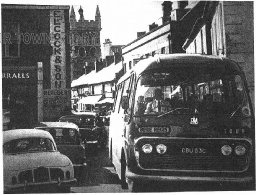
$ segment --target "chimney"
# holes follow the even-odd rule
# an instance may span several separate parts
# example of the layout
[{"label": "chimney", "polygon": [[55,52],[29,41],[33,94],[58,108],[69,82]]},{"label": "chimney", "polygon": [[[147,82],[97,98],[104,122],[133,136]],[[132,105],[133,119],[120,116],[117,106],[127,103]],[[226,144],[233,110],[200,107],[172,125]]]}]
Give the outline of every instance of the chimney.
[{"label": "chimney", "polygon": [[172,8],[172,4],[174,4],[170,1],[164,1],[162,4],[162,10],[163,14],[162,21],[163,25],[165,22],[168,22],[171,14]]},{"label": "chimney", "polygon": [[146,34],[146,31],[142,31],[144,32],[137,32],[137,38],[138,38]]},{"label": "chimney", "polygon": [[188,1],[174,1],[172,5],[172,7],[171,16],[170,16],[172,21],[178,21],[186,14],[188,10],[186,9],[185,9],[188,4]]},{"label": "chimney", "polygon": [[149,24],[149,31],[150,31],[158,27],[158,25],[154,23],[153,22],[150,26]]}]

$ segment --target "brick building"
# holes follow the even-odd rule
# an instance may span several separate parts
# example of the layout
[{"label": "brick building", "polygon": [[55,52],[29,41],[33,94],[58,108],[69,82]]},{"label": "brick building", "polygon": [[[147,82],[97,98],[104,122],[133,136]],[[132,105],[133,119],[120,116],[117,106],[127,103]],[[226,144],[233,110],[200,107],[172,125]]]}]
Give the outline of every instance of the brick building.
[{"label": "brick building", "polygon": [[54,120],[61,115],[63,111],[66,107],[70,107],[70,96],[69,92],[71,83],[70,78],[70,65],[68,37],[69,29],[69,6],[45,5],[15,5],[1,4],[2,18],[2,30],[3,34],[2,39],[2,97],[4,113],[8,113],[10,120],[5,120],[11,123],[5,128],[28,128],[39,121],[48,120]]}]

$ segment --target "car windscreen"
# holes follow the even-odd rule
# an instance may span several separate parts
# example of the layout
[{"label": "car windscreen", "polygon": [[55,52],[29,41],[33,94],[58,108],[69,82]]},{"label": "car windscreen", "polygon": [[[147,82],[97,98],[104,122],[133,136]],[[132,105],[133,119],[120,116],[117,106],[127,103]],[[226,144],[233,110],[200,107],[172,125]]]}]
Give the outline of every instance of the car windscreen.
[{"label": "car windscreen", "polygon": [[53,137],[57,145],[75,145],[80,144],[80,136],[77,130],[76,129],[68,128],[54,128],[42,127],[37,128],[40,129],[48,131]]},{"label": "car windscreen", "polygon": [[53,143],[50,139],[37,137],[33,137],[29,138],[26,138],[16,139],[8,142],[4,144],[3,149],[5,154],[15,154],[24,153],[43,152],[51,152],[56,151],[56,149]]},{"label": "car windscreen", "polygon": [[215,69],[200,68],[176,68],[175,70],[150,72],[141,75],[137,83],[135,99],[134,115],[137,116],[153,115],[162,116],[174,114],[189,114],[193,113],[200,114],[212,114],[216,115],[227,114],[231,116],[238,115],[245,115],[249,116],[251,112],[249,107],[248,98],[242,77],[237,72],[227,72],[219,71]]}]

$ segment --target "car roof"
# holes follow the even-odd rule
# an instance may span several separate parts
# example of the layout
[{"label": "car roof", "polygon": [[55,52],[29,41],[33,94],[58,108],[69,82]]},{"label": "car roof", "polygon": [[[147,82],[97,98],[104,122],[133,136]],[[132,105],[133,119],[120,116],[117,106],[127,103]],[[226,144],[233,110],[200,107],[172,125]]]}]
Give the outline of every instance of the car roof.
[{"label": "car roof", "polygon": [[82,116],[86,115],[90,115],[94,116],[97,114],[94,112],[73,112],[74,115]]},{"label": "car roof", "polygon": [[[77,129],[78,131],[78,126],[76,124],[69,122],[40,122],[40,125],[37,127],[47,127],[52,128],[50,127],[54,128],[52,127],[57,128],[70,128]],[[35,128],[37,128],[36,126]]]},{"label": "car roof", "polygon": [[91,117],[95,117],[96,115],[96,113],[91,112],[87,112],[85,113],[81,114],[83,113],[69,115],[65,115],[60,117],[59,119],[70,118],[75,118],[88,117],[86,116]]},{"label": "car roof", "polygon": [[17,139],[26,138],[35,137],[46,138],[50,139],[55,143],[53,139],[53,138],[49,132],[43,130],[27,129],[13,129],[15,130],[11,130],[3,131],[3,143],[9,142],[9,141]]}]

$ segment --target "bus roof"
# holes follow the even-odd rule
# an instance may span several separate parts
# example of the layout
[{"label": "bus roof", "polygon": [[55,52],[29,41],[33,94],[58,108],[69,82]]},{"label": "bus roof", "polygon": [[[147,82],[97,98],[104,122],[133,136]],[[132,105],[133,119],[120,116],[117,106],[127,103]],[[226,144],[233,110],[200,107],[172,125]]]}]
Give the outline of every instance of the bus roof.
[{"label": "bus roof", "polygon": [[238,70],[236,71],[241,71],[240,67],[235,63],[227,58],[212,55],[192,54],[160,54],[153,57],[142,60],[136,64],[136,67],[134,67],[128,72],[119,79],[118,83],[123,81],[127,79],[132,72],[134,72],[138,75],[146,71],[155,69],[159,69],[163,68],[164,69],[172,67],[179,66],[188,67],[192,65],[195,66],[197,65],[201,67],[204,65],[208,67],[212,66],[216,66],[216,67],[225,69],[224,63],[225,64],[232,64],[233,69]]}]

